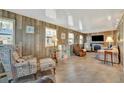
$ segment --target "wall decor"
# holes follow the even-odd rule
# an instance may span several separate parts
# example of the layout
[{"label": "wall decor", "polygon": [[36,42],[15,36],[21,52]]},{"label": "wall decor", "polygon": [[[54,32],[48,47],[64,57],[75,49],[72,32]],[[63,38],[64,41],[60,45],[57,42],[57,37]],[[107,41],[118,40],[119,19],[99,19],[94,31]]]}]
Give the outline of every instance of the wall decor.
[{"label": "wall decor", "polygon": [[0,34],[10,35],[13,34],[13,22],[12,22],[8,20],[1,20],[0,18]]},{"label": "wall decor", "polygon": [[34,33],[34,27],[32,26],[27,26],[26,29],[26,33]]},{"label": "wall decor", "polygon": [[14,20],[6,19],[0,19],[0,44],[13,44],[13,39],[14,25]]},{"label": "wall decor", "polygon": [[61,39],[66,39],[66,37],[65,33],[61,33]]}]

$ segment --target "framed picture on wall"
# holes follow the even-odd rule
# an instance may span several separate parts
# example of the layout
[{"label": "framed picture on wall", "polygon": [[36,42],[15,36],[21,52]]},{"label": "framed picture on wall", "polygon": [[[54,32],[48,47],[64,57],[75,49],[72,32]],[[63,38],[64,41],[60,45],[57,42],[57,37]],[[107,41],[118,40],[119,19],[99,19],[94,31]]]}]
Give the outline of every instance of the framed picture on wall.
[{"label": "framed picture on wall", "polygon": [[61,33],[61,39],[66,39],[65,33]]},{"label": "framed picture on wall", "polygon": [[0,17],[0,44],[6,45],[10,45],[14,44],[14,20],[3,18],[1,19]]},{"label": "framed picture on wall", "polygon": [[34,27],[32,26],[27,26],[26,29],[26,33],[34,33]]}]

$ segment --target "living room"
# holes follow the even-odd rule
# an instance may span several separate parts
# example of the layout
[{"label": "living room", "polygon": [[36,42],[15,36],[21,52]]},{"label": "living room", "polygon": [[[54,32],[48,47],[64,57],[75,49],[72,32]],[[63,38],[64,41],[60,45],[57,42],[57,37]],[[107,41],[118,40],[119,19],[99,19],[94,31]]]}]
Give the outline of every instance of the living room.
[{"label": "living room", "polygon": [[95,82],[100,83],[100,82],[104,83],[109,82],[124,82],[123,75],[124,77],[123,70],[123,20],[124,22],[123,14],[123,10],[116,10],[112,9],[104,10],[105,9],[97,10],[98,9],[90,10],[84,9],[80,10],[76,9],[43,9],[4,9],[6,10],[1,9],[0,12],[0,47],[0,62],[2,63],[1,72],[0,76],[1,78],[0,82],[24,83],[28,82],[39,83],[45,82],[52,83],[54,82],[59,83],[91,83]]}]

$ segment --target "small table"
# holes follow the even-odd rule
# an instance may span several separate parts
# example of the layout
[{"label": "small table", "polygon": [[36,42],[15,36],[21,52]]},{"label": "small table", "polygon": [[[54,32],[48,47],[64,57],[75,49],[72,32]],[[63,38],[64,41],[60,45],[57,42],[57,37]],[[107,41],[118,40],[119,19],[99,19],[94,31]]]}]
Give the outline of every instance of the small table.
[{"label": "small table", "polygon": [[113,52],[110,50],[105,50],[104,53],[104,65],[107,60],[107,55],[110,55],[111,57],[111,62],[113,67]]}]

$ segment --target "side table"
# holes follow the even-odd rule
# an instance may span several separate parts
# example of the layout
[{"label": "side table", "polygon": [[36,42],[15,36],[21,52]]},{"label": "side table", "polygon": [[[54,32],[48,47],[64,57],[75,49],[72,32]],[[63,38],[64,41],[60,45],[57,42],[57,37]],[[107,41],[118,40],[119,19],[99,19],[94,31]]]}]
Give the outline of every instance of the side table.
[{"label": "side table", "polygon": [[107,60],[107,55],[110,55],[111,57],[111,62],[113,67],[113,52],[110,50],[105,50],[104,53],[104,65]]}]

